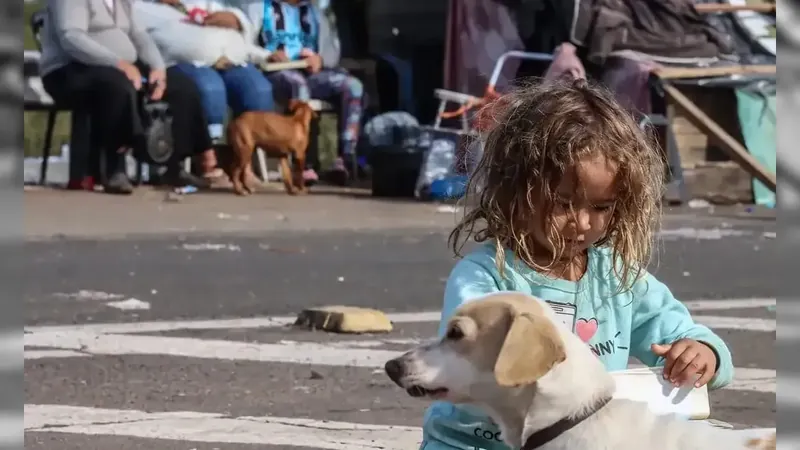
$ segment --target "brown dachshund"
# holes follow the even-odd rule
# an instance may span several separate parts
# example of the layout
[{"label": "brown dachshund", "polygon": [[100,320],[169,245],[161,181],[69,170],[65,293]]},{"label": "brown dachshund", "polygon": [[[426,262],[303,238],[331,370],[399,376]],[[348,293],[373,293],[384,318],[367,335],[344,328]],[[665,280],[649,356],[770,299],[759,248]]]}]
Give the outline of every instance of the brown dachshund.
[{"label": "brown dachshund", "polygon": [[[252,163],[252,155],[257,147],[263,149],[269,157],[280,157],[280,172],[287,194],[305,194],[307,190],[302,175],[304,168],[309,137],[310,120],[317,115],[308,103],[292,99],[289,104],[290,115],[283,115],[271,112],[252,111],[243,113],[229,124],[227,132],[227,140],[232,149],[233,160],[228,170],[235,192],[240,196],[254,193],[254,187],[247,184],[247,174]],[[289,164],[288,157],[293,156],[293,169]]]}]

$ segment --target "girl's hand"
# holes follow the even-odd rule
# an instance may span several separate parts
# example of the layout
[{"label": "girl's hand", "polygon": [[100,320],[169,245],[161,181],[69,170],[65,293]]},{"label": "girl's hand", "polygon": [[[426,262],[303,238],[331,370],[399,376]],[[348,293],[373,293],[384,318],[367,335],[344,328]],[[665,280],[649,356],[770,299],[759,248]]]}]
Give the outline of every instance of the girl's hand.
[{"label": "girl's hand", "polygon": [[672,344],[654,344],[650,347],[655,355],[665,358],[663,377],[678,387],[691,382],[698,373],[701,377],[695,382],[694,386],[699,388],[708,383],[715,375],[717,364],[717,356],[710,346],[692,339],[681,339]]}]

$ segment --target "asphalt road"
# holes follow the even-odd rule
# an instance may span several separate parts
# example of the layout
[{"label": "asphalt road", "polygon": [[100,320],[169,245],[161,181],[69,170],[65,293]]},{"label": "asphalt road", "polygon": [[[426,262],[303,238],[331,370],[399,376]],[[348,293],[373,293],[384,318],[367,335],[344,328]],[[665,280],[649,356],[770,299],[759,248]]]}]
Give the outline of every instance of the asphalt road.
[{"label": "asphalt road", "polygon": [[[319,230],[304,232],[265,232],[257,234],[155,235],[117,239],[39,239],[9,250],[14,272],[25,281],[25,359],[26,449],[80,449],[413,448],[418,428],[425,405],[394,387],[379,369],[388,353],[403,350],[435,333],[436,321],[421,313],[440,309],[444,282],[453,263],[442,227],[386,231]],[[742,426],[775,426],[775,312],[753,300],[737,304],[730,299],[775,298],[778,282],[771,255],[777,248],[774,221],[747,221],[705,217],[696,221],[672,221],[664,232],[655,274],[682,300],[709,300],[694,304],[693,314],[704,316],[732,348],[736,367],[745,370],[734,388],[712,392],[712,417]],[[395,313],[407,313],[390,335],[345,336],[295,330],[268,321],[265,316],[292,316],[305,307],[326,304],[369,306]],[[338,430],[336,422],[375,424],[374,429],[353,432]]]}]

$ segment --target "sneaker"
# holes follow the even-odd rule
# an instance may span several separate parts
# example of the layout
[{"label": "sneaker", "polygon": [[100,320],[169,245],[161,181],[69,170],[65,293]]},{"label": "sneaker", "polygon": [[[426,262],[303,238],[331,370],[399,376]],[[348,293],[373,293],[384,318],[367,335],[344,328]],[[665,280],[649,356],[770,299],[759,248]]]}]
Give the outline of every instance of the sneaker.
[{"label": "sneaker", "polygon": [[77,190],[94,191],[95,183],[94,177],[90,176],[85,176],[78,179],[71,179],[68,181],[67,188],[69,190]]},{"label": "sneaker", "polygon": [[129,195],[133,193],[134,188],[127,176],[124,172],[116,172],[111,175],[103,186],[105,193],[119,195]]},{"label": "sneaker", "polygon": [[303,174],[303,178],[306,184],[308,185],[312,185],[318,182],[319,181],[319,177],[317,173],[312,169],[308,169],[304,170]]},{"label": "sneaker", "polygon": [[200,189],[209,189],[212,183],[206,178],[192,174],[180,168],[170,168],[163,174],[163,182],[174,187],[194,186]]}]

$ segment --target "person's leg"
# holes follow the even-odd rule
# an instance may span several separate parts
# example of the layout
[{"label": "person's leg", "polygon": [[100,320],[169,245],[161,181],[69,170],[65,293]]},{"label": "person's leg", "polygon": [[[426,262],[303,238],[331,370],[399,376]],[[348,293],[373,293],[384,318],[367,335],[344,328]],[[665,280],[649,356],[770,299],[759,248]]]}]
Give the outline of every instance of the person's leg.
[{"label": "person's leg", "polygon": [[104,186],[105,193],[130,194],[134,189],[127,177],[124,156],[126,151],[143,132],[138,110],[137,94],[133,85],[119,69],[105,66],[88,66],[81,64],[72,64],[43,79],[45,87],[55,100],[73,107],[87,108],[90,117],[93,133],[97,138],[97,143],[106,158]]},{"label": "person's leg", "polygon": [[219,74],[225,85],[227,92],[227,99],[235,117],[245,111],[271,111],[275,110],[272,84],[262,73],[259,69],[252,65],[236,66],[220,71]]},{"label": "person's leg", "polygon": [[311,98],[308,84],[307,84],[305,75],[301,72],[296,70],[283,70],[267,74],[267,78],[271,82],[275,96],[284,102],[290,99],[308,100]]},{"label": "person's leg", "polygon": [[360,125],[363,112],[363,106],[364,92],[363,85],[359,79],[342,70],[330,69],[325,69],[308,77],[308,83],[311,96],[315,98],[334,100],[332,101],[340,107],[339,126],[339,146],[338,153],[339,157],[334,164],[334,171],[346,171],[345,160],[351,160],[355,152],[360,129]]},{"label": "person's leg", "polygon": [[[199,91],[203,109],[208,126],[208,132],[213,142],[218,142],[224,137],[224,124],[228,106],[227,100],[228,94],[224,78],[214,68],[206,66],[196,66],[190,63],[179,63],[172,67],[172,72],[178,71],[193,81]],[[221,176],[216,168],[218,163],[213,149],[202,153],[200,165],[203,175],[210,177]]]},{"label": "person's leg", "polygon": [[212,151],[212,140],[208,130],[208,124],[204,110],[201,92],[192,79],[179,69],[173,66],[167,69],[167,87],[163,98],[169,105],[171,111],[174,154],[167,166],[167,178],[172,184],[177,186],[190,184],[200,187],[208,187],[209,183],[203,178],[194,176],[182,170],[182,162],[184,158]]},{"label": "person's leg", "polygon": [[[182,63],[171,66],[169,70],[172,76],[177,76],[179,80],[190,79],[195,85],[199,92],[202,104],[202,109],[209,127],[209,134],[212,139],[220,139],[223,135],[223,126],[227,109],[227,98],[226,85],[223,78],[214,68],[205,66],[198,67],[190,63]],[[178,71],[181,75],[175,75]]]}]

